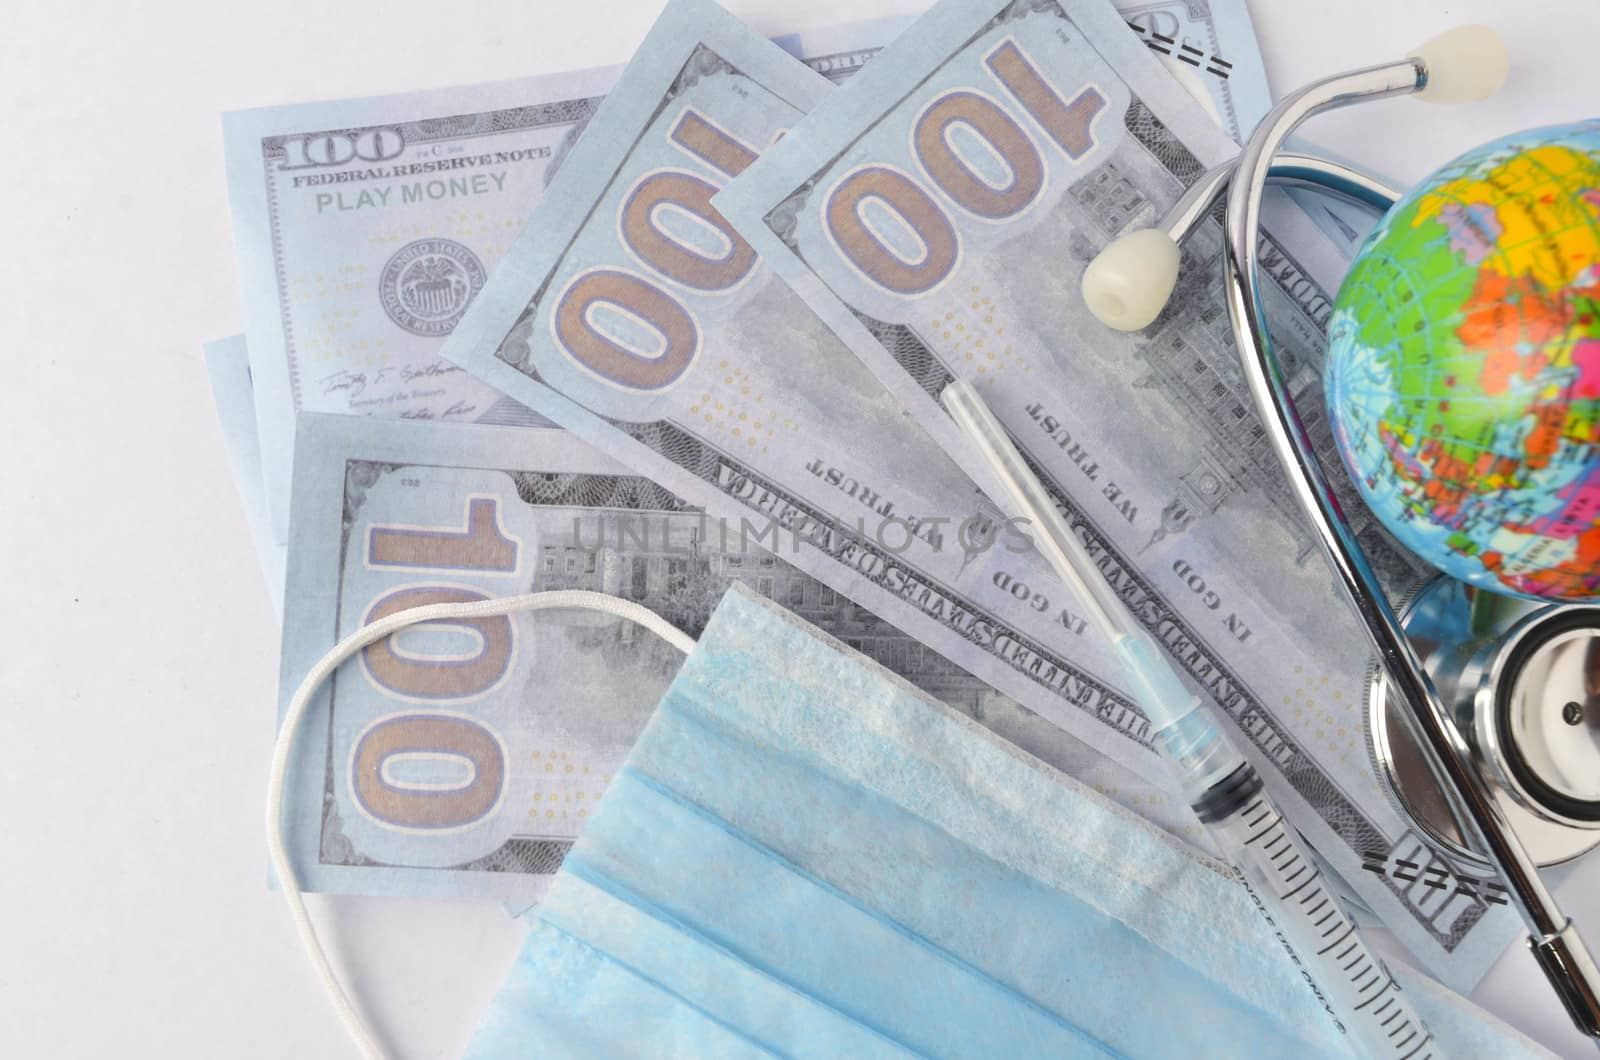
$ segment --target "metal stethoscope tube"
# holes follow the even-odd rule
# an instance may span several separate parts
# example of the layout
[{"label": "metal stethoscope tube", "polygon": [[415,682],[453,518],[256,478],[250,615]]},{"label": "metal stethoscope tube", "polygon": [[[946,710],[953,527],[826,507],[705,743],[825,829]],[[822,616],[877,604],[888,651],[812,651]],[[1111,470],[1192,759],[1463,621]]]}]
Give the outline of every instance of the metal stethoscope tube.
[{"label": "metal stethoscope tube", "polygon": [[1292,490],[1357,609],[1400,701],[1404,703],[1437,782],[1450,800],[1460,827],[1504,879],[1510,900],[1528,926],[1530,947],[1578,1028],[1600,1038],[1600,975],[1578,932],[1543,883],[1535,863],[1491,795],[1486,779],[1472,766],[1463,735],[1456,729],[1340,510],[1291,399],[1274,355],[1259,288],[1258,243],[1263,194],[1267,183],[1298,185],[1385,210],[1397,193],[1376,179],[1331,160],[1278,151],[1291,133],[1312,114],[1354,103],[1416,92],[1428,83],[1424,62],[1410,59],[1337,76],[1304,88],[1282,100],[1259,125],[1236,160],[1206,173],[1172,208],[1157,228],[1179,242],[1226,195],[1224,279],[1228,307],[1250,389],[1275,453],[1287,471]]}]

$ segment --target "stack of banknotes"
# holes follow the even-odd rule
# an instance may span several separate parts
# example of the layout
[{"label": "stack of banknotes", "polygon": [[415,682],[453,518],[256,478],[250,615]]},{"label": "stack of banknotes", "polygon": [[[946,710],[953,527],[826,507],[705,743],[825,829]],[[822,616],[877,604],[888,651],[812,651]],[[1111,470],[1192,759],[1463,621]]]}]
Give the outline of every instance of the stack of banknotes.
[{"label": "stack of banknotes", "polygon": [[[225,149],[248,331],[207,349],[221,422],[282,626],[283,696],[339,637],[405,607],[565,587],[636,599],[694,634],[729,584],[742,581],[1012,741],[1180,836],[1204,844],[1109,653],[1018,525],[986,498],[986,470],[936,403],[949,379],[975,380],[1136,614],[1235,726],[1279,801],[1356,901],[1450,986],[1470,988],[1518,929],[1494,893],[1433,854],[1375,780],[1364,727],[1368,652],[1266,447],[1237,366],[1215,266],[1217,227],[1189,242],[1179,294],[1156,324],[1138,335],[1113,334],[1091,320],[1078,294],[1082,268],[1115,235],[1150,222],[1261,117],[1271,102],[1245,0],[943,0],[923,16],[766,40],[708,0],[672,0],[627,67],[225,115]],[[550,612],[420,628],[372,646],[323,687],[291,763],[287,823],[300,881],[314,891],[494,897],[519,910],[535,903],[680,662],[670,647],[609,616]],[[1275,201],[1265,239],[1275,326],[1300,407],[1315,415],[1329,300],[1365,222],[1337,208]],[[1419,573],[1369,525],[1362,534],[1399,591]]]}]

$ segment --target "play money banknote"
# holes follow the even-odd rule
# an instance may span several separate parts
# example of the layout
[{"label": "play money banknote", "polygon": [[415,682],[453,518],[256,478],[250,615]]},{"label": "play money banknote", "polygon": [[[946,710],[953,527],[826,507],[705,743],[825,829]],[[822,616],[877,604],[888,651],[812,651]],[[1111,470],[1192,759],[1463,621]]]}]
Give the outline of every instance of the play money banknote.
[{"label": "play money banknote", "polygon": [[[1084,637],[1084,619],[1061,603],[1046,565],[1032,552],[984,535],[993,515],[964,476],[797,300],[772,277],[704,201],[793,123],[827,87],[712,4],[682,3],[669,7],[482,294],[444,347],[444,356],[720,518],[751,521],[805,568],[976,675],[1159,785],[1167,781],[1142,715],[1106,675],[1117,672],[1104,644]],[[1139,32],[1122,28],[1128,48],[1148,48]],[[1065,652],[1056,641],[1063,628],[1070,634]]]},{"label": "play money banknote", "polygon": [[544,422],[439,360],[436,349],[493,267],[554,168],[614,78],[614,70],[594,70],[415,94],[258,109],[224,114],[225,148],[269,511],[275,538],[286,538],[295,415],[301,410],[475,422]]},{"label": "play money banknote", "polygon": [[[1472,985],[1517,929],[1493,889],[1437,855],[1396,810],[1375,779],[1365,739],[1364,679],[1371,651],[1352,613],[1342,604],[1258,424],[1238,366],[1217,274],[1221,232],[1214,224],[1185,247],[1183,279],[1171,305],[1148,331],[1130,336],[1100,326],[1083,306],[1078,283],[1088,259],[1120,232],[1149,223],[1200,173],[1236,150],[1099,0],[946,0],[903,34],[881,61],[814,111],[715,200],[718,208],[872,369],[916,421],[980,483],[990,471],[935,400],[949,378],[973,380],[1055,493],[1058,504],[1142,621],[1236,725],[1298,828],[1432,970],[1460,989]],[[1326,443],[1317,369],[1330,302],[1325,283],[1343,264],[1302,213],[1285,202],[1263,246],[1272,320],[1299,409]],[[1405,582],[1415,570],[1353,501],[1360,535],[1395,582]]]},{"label": "play money banknote", "polygon": [[[803,617],[1042,759],[1082,780],[1179,836],[1199,837],[1181,801],[1159,792],[773,553],[747,544],[663,489],[559,430],[425,424],[307,414],[299,437],[282,676],[284,697],[339,637],[401,607],[554,589],[589,589],[635,600],[696,635],[729,585],[740,582]],[[493,896],[521,910],[536,900],[682,660],[674,650],[630,622],[573,610],[421,627],[375,645],[334,674],[305,720],[291,765],[286,820],[299,878],[310,889],[361,893]]]},{"label": "play money banknote", "polygon": [[500,265],[442,351],[497,389],[578,434],[595,447],[757,540],[968,671],[1154,783],[1167,781],[1145,718],[1109,675],[1118,672],[1105,646],[1083,635],[1086,621],[1059,598],[1040,555],[983,500],[973,484],[802,301],[784,286],[708,204],[708,198],[830,90],[827,83],[707,0],[677,0],[668,7]]},{"label": "play money banknote", "polygon": [[[271,525],[276,540],[285,540],[295,414],[302,410],[410,419],[536,425],[548,422],[439,358],[438,348],[485,280],[616,77],[616,67],[382,97],[262,108],[224,115],[225,144],[237,253],[247,309],[248,337]],[[910,21],[888,18],[786,36],[779,43],[833,81],[848,77]]]}]

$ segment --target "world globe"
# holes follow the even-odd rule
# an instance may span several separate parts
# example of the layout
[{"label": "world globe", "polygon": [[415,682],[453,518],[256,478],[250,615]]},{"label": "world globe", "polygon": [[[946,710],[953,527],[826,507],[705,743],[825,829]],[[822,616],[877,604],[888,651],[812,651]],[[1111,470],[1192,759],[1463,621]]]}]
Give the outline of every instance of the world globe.
[{"label": "world globe", "polygon": [[1522,132],[1471,151],[1430,175],[1391,209],[1365,241],[1335,300],[1326,370],[1326,393],[1336,444],[1363,500],[1399,541],[1446,573],[1479,588],[1544,600],[1577,600],[1600,594],[1600,119]]}]

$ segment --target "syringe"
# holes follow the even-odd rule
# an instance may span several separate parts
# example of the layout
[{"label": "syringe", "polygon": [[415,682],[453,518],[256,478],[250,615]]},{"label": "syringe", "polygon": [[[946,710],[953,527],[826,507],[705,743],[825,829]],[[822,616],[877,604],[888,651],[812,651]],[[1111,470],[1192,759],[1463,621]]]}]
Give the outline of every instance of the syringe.
[{"label": "syringe", "polygon": [[1333,895],[1321,883],[1321,871],[1264,790],[1260,776],[1212,719],[1111,587],[980,395],[969,383],[957,379],[945,386],[940,400],[992,468],[1021,515],[1029,521],[1037,546],[1113,645],[1125,675],[1167,753],[1180,771],[1186,797],[1220,850],[1237,869],[1255,903],[1272,926],[1299,971],[1358,1056],[1422,1060],[1438,1055],[1431,1035],[1381,960],[1371,953]]}]

